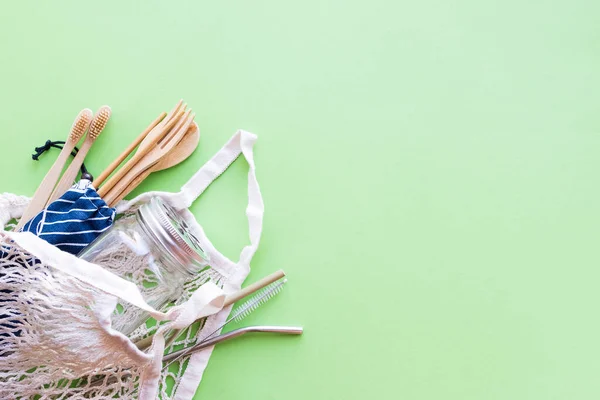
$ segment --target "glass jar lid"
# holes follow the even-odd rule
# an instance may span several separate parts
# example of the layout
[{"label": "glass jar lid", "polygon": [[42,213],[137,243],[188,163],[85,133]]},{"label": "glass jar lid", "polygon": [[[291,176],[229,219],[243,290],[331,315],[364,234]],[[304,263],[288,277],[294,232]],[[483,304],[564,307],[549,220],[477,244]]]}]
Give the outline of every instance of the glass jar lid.
[{"label": "glass jar lid", "polygon": [[140,223],[163,249],[171,257],[186,268],[187,272],[192,273],[196,273],[200,269],[207,265],[209,258],[205,251],[201,247],[199,241],[191,231],[189,226],[173,207],[167,204],[158,197],[153,197],[149,202],[143,205],[138,209],[137,213]]}]

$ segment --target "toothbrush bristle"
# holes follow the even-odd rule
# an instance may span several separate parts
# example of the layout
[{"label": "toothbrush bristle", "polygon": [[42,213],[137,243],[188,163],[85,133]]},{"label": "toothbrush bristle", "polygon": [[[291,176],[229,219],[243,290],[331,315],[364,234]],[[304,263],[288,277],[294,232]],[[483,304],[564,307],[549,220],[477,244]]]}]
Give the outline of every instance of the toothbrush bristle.
[{"label": "toothbrush bristle", "polygon": [[282,290],[283,286],[287,281],[286,279],[279,281],[275,282],[265,288],[259,293],[236,309],[233,314],[233,321],[239,322],[250,314],[255,310],[275,296]]},{"label": "toothbrush bristle", "polygon": [[93,117],[93,114],[92,110],[86,108],[81,111],[76,118],[72,126],[69,137],[69,139],[76,144],[85,133],[88,128]]},{"label": "toothbrush bristle", "polygon": [[89,130],[89,137],[95,140],[99,135],[105,127],[111,115],[111,110],[109,106],[102,106],[98,111],[96,115],[92,121]]}]

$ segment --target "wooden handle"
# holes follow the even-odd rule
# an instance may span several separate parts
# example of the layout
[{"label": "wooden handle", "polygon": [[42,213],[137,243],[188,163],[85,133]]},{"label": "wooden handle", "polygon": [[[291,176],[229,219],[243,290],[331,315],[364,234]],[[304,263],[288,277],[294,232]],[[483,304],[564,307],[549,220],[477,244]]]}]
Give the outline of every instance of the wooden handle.
[{"label": "wooden handle", "polygon": [[75,145],[71,140],[67,140],[64,146],[52,167],[45,176],[42,182],[38,187],[31,201],[21,217],[15,229],[17,231],[21,230],[26,223],[44,208],[46,202],[50,196],[66,162]]},{"label": "wooden handle", "polygon": [[46,207],[53,201],[57,199],[67,191],[72,185],[87,154],[93,143],[93,140],[90,140],[86,139],[76,155],[56,186],[56,187],[47,201],[45,205]]},{"label": "wooden handle", "polygon": [[140,161],[129,170],[125,176],[121,179],[106,193],[102,196],[106,203],[110,205],[111,207],[119,201],[119,196],[127,190],[130,186],[132,191],[134,188],[153,171],[154,164],[149,167],[142,161]]},{"label": "wooden handle", "polygon": [[149,133],[147,138],[142,142],[138,148],[138,152],[143,151],[149,150],[153,147],[157,140],[157,138],[161,133],[161,129],[165,128],[165,125],[170,121],[181,111],[185,111],[187,105],[183,103],[183,100],[180,100],[175,106],[159,124],[156,129]]},{"label": "wooden handle", "polygon": [[194,122],[178,144],[171,151],[152,167],[139,174],[126,188],[116,195],[116,186],[111,189],[106,195],[109,206],[113,207],[121,201],[134,190],[152,173],[170,168],[180,163],[189,157],[196,149],[199,137],[198,127]]},{"label": "wooden handle", "polygon": [[[155,132],[151,132],[148,134],[154,136],[152,141],[145,146],[140,145],[140,147],[133,157],[110,178],[98,191],[99,197],[104,197],[113,186],[118,182],[147,154],[153,149],[155,144],[167,134],[178,121],[185,112],[180,111],[163,126],[158,125],[155,129],[160,130]],[[156,135],[152,134],[157,133]]]},{"label": "wooden handle", "polygon": [[[284,270],[279,270],[242,289],[233,294],[226,297],[223,307],[226,307],[243,298],[254,293],[272,283],[286,276]],[[143,339],[142,339],[135,343],[139,349],[144,350],[152,344],[153,336],[149,336]],[[166,341],[165,349],[180,335],[182,330],[175,330]]]},{"label": "wooden handle", "polygon": [[165,117],[167,115],[164,111],[126,148],[97,178],[93,181],[92,186],[98,188],[112,173],[133,151],[143,140],[151,130],[155,128]]},{"label": "wooden handle", "polygon": [[113,187],[109,192],[106,197],[109,200],[106,200],[110,207],[114,207],[116,204],[122,200],[130,193],[141,184],[141,182],[147,178],[150,174],[156,171],[156,165],[139,174],[131,183],[129,183],[118,195],[114,195],[117,190],[117,186]]}]

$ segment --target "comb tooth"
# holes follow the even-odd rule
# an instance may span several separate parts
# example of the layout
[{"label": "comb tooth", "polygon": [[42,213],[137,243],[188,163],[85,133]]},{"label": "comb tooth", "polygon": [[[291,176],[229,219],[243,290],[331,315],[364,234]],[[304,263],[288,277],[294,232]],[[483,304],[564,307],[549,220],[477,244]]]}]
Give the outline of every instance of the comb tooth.
[{"label": "comb tooth", "polygon": [[72,142],[77,143],[80,139],[85,133],[88,128],[93,116],[92,110],[86,108],[79,113],[74,122],[72,126],[69,138]]},{"label": "comb tooth", "polygon": [[89,130],[89,136],[95,140],[103,130],[108,122],[110,118],[111,114],[111,110],[109,106],[102,106],[98,111],[95,117],[92,121]]}]

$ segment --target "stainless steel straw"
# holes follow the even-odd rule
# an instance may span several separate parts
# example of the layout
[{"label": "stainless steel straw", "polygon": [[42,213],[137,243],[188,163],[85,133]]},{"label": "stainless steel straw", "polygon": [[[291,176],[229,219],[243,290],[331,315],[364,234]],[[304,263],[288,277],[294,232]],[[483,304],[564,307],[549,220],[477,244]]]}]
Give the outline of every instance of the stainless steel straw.
[{"label": "stainless steel straw", "polygon": [[248,327],[240,328],[201,342],[185,349],[174,352],[163,357],[163,362],[167,362],[166,368],[181,357],[201,350],[208,347],[215,345],[224,341],[238,337],[248,333],[256,332],[265,333],[275,333],[289,335],[300,335],[304,332],[302,327],[267,326],[266,326],[250,326]]}]

